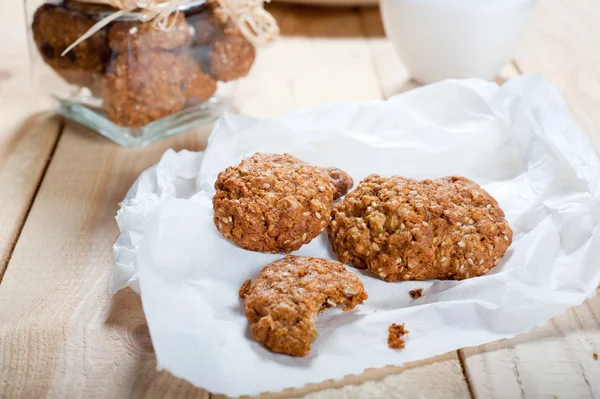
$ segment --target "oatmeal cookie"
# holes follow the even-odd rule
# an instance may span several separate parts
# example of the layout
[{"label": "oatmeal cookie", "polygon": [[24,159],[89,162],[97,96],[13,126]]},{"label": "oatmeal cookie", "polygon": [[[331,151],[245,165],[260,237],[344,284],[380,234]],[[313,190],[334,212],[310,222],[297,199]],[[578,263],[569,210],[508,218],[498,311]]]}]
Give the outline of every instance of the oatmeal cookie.
[{"label": "oatmeal cookie", "polygon": [[[215,184],[216,193],[213,198],[214,222],[220,232],[237,245],[245,249],[263,252],[291,252],[308,243],[320,234],[330,220],[330,214],[333,201],[340,192],[335,183],[341,179],[334,180],[325,169],[304,162],[288,154],[267,154],[257,153],[236,166],[230,167],[220,173]],[[345,176],[344,181],[351,184],[351,179]],[[346,174],[337,169],[336,174]]]},{"label": "oatmeal cookie", "polygon": [[109,118],[117,124],[130,127],[139,127],[158,119],[175,113],[181,110],[185,104],[184,84],[186,80],[186,66],[185,59],[180,55],[157,51],[147,51],[134,54],[125,53],[118,56],[111,62],[102,83],[103,106]]},{"label": "oatmeal cookie", "polygon": [[223,81],[231,81],[246,76],[255,60],[256,52],[255,47],[244,37],[240,35],[221,35],[213,41],[210,47],[209,60],[210,73],[218,80]]},{"label": "oatmeal cookie", "polygon": [[192,56],[185,54],[181,56],[186,68],[184,76],[185,79],[183,84],[184,94],[188,104],[195,104],[203,102],[209,99],[216,92],[217,84],[215,80],[209,75],[203,72]]},{"label": "oatmeal cookie", "polygon": [[68,9],[62,5],[44,4],[36,10],[33,18],[32,27],[34,41],[44,61],[69,83],[84,86],[91,86],[95,75],[103,74],[110,55],[110,50],[107,43],[106,32],[101,30],[74,48],[62,57],[62,52],[94,25],[95,21],[84,14],[80,12]]},{"label": "oatmeal cookie", "polygon": [[421,297],[423,292],[423,288],[417,288],[419,289],[414,289],[409,292],[409,294],[413,299],[417,299]]},{"label": "oatmeal cookie", "polygon": [[207,71],[217,80],[224,81],[234,80],[247,75],[255,59],[256,53],[255,47],[243,36],[237,25],[223,10],[217,1],[209,0],[204,4],[186,12],[186,18],[193,30],[192,46],[198,62],[202,65],[206,63],[208,67]]},{"label": "oatmeal cookie", "polygon": [[332,212],[332,220],[328,227],[328,235],[334,251],[340,261],[353,264],[356,268],[366,268],[387,281],[441,279],[464,279],[485,274],[498,263],[512,241],[512,232],[497,201],[477,184],[463,177],[451,177],[420,181],[397,176],[389,178],[371,175],[363,181],[339,203],[334,205]]},{"label": "oatmeal cookie", "polygon": [[392,349],[405,349],[405,342],[403,336],[409,333],[409,331],[405,329],[404,324],[398,324],[394,323],[388,327],[388,347]]},{"label": "oatmeal cookie", "polygon": [[191,41],[191,30],[185,19],[183,13],[170,15],[167,24],[172,27],[167,30],[161,30],[155,26],[153,21],[148,22],[132,21],[118,21],[113,23],[108,32],[108,41],[112,50],[118,53],[146,52],[152,50],[172,50],[187,46]]},{"label": "oatmeal cookie", "polygon": [[348,270],[340,263],[318,258],[288,256],[283,259],[265,266],[254,281],[247,280],[242,286],[238,295],[244,299],[244,305],[247,319],[250,324],[253,336],[271,351],[296,356],[304,356],[309,353],[311,345],[318,336],[315,324],[318,314],[327,308],[341,305],[345,312],[364,302],[368,296],[359,278]]},{"label": "oatmeal cookie", "polygon": [[186,19],[189,25],[193,27],[192,46],[209,45],[215,38],[222,34],[229,35],[241,35],[241,32],[235,23],[224,11],[218,2],[214,0],[208,0],[203,4],[186,11]]}]

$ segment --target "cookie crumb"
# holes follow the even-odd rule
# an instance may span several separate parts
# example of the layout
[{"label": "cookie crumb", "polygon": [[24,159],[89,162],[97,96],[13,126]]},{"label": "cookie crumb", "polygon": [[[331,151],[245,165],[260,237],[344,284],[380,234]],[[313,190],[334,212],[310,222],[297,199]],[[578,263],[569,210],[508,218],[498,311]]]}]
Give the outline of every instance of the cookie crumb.
[{"label": "cookie crumb", "polygon": [[410,296],[414,299],[416,299],[422,296],[423,288],[417,288],[419,289],[414,289],[410,291]]},{"label": "cookie crumb", "polygon": [[405,349],[405,342],[402,336],[406,335],[409,331],[404,329],[404,323],[400,324],[393,323],[388,329],[389,334],[388,337],[388,347],[394,349]]},{"label": "cookie crumb", "polygon": [[594,359],[594,360],[598,360],[598,354],[597,353],[593,353],[593,355],[592,355]]}]

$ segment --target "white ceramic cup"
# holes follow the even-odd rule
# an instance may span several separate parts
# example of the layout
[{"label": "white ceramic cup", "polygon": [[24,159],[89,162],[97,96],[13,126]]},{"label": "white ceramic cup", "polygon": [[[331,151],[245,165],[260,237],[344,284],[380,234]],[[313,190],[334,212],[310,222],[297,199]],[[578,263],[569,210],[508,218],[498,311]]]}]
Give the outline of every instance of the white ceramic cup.
[{"label": "white ceramic cup", "polygon": [[408,69],[414,79],[423,83],[428,83],[448,78],[462,78],[477,77],[491,80],[511,58],[530,19],[536,0],[380,0],[382,17],[387,36],[393,43],[401,59]]}]

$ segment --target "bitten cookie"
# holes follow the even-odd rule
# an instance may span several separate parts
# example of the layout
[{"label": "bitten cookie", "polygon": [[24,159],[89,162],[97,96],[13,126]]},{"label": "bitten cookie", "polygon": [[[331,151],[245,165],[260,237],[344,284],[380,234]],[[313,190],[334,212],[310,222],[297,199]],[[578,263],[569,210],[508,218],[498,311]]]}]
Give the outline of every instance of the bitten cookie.
[{"label": "bitten cookie", "polygon": [[109,44],[112,50],[118,53],[125,53],[164,50],[172,50],[186,46],[190,44],[192,37],[190,27],[187,23],[183,14],[171,14],[168,19],[167,25],[172,27],[170,29],[162,30],[155,26],[153,22],[125,21],[118,21],[113,23],[110,28],[108,34],[108,38]]},{"label": "bitten cookie", "polygon": [[188,68],[184,56],[160,51],[146,51],[132,54],[125,53],[118,56],[112,61],[103,80],[102,93],[104,99],[103,106],[109,118],[117,124],[130,127],[142,126],[153,121],[180,111],[185,105],[184,85],[187,79],[186,74]]},{"label": "bitten cookie", "polygon": [[240,289],[239,294],[243,299],[247,319],[250,324],[253,336],[271,351],[296,356],[306,356],[318,335],[315,324],[318,314],[327,308],[341,305],[345,312],[364,302],[368,296],[359,278],[345,268],[342,264],[318,258],[288,256],[283,259],[265,266],[254,281],[247,280]]},{"label": "bitten cookie", "polygon": [[34,41],[44,61],[67,81],[72,84],[90,87],[93,86],[95,76],[103,73],[110,55],[105,31],[101,30],[62,56],[63,51],[94,25],[95,20],[78,11],[72,10],[61,5],[45,4],[36,10],[33,18],[32,27]]},{"label": "bitten cookie", "polygon": [[512,232],[497,201],[477,184],[463,177],[452,177],[420,181],[397,176],[388,178],[372,175],[363,181],[341,201],[333,207],[332,220],[327,229],[330,241],[339,261],[351,264],[358,268],[366,268],[387,281],[441,279],[464,279],[485,274],[500,261],[512,241]]},{"label": "bitten cookie", "polygon": [[[245,249],[263,252],[293,252],[320,234],[330,220],[331,207],[334,199],[346,192],[352,184],[352,179],[344,172],[336,169],[332,178],[327,170],[304,162],[288,154],[267,154],[257,153],[236,166],[230,167],[220,173],[215,184],[216,193],[213,198],[214,222],[220,232],[237,245]],[[348,185],[341,188],[340,182]]]}]

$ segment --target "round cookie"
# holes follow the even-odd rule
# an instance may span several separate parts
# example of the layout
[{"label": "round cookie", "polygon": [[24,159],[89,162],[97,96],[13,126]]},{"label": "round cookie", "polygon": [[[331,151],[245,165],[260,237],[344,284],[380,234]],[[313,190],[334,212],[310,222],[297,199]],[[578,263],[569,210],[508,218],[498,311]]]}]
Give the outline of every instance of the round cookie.
[{"label": "round cookie", "polygon": [[167,24],[172,27],[167,30],[162,30],[154,26],[154,22],[124,21],[118,21],[113,23],[110,27],[108,33],[108,40],[111,49],[117,53],[140,52],[155,50],[172,50],[189,45],[192,37],[190,28],[185,19],[183,13],[170,14]]},{"label": "round cookie", "polygon": [[452,177],[420,181],[397,176],[388,178],[372,175],[363,181],[341,201],[333,206],[332,220],[327,229],[330,241],[339,261],[351,264],[358,268],[366,268],[387,281],[441,279],[464,279],[485,274],[498,263],[512,241],[512,232],[497,201],[477,184],[463,177]]},{"label": "round cookie", "polygon": [[138,53],[118,55],[110,64],[102,83],[103,106],[109,118],[116,124],[131,127],[138,127],[172,114],[179,112],[185,106],[185,97],[183,88],[185,80],[186,64],[181,56],[167,52],[153,51],[147,51]]},{"label": "round cookie", "polygon": [[192,46],[207,45],[216,37],[222,33],[221,25],[218,20],[213,11],[213,7],[210,7],[204,4],[187,12],[186,13],[186,19],[189,25],[193,27]]},{"label": "round cookie", "polygon": [[195,104],[203,102],[211,98],[216,91],[217,87],[216,81],[209,75],[204,73],[194,59],[188,55],[182,55],[186,68],[184,75],[185,79],[183,85],[184,94],[188,104]]},{"label": "round cookie", "polygon": [[246,38],[241,35],[221,35],[214,40],[210,46],[209,61],[210,74],[216,79],[222,81],[231,81],[246,76],[251,68],[254,62],[256,54],[256,49]]},{"label": "round cookie", "polygon": [[193,27],[192,46],[209,45],[216,37],[222,34],[231,35],[242,35],[234,21],[225,13],[217,1],[209,0],[203,4],[186,11],[186,19],[189,25]]},{"label": "round cookie", "polygon": [[296,356],[306,356],[318,335],[315,324],[318,314],[327,308],[341,305],[345,312],[364,302],[368,296],[360,279],[354,274],[350,272],[340,263],[318,258],[288,256],[283,259],[265,266],[254,281],[247,280],[240,289],[239,295],[244,299],[244,305],[247,319],[251,326],[251,331],[254,337],[271,351]]},{"label": "round cookie", "polygon": [[68,83],[86,86],[93,84],[93,74],[103,74],[110,55],[110,51],[107,44],[106,32],[100,31],[81,43],[62,57],[62,52],[94,25],[95,21],[80,12],[71,10],[59,5],[45,4],[36,10],[33,18],[32,27],[33,37],[37,47],[45,62],[61,75]]},{"label": "round cookie", "polygon": [[331,205],[338,191],[335,180],[331,178],[326,170],[304,162],[288,154],[267,154],[257,153],[236,166],[230,167],[220,173],[215,183],[216,193],[213,198],[214,222],[218,230],[226,237],[242,248],[256,251],[273,253],[294,251],[318,236],[330,220]]}]

